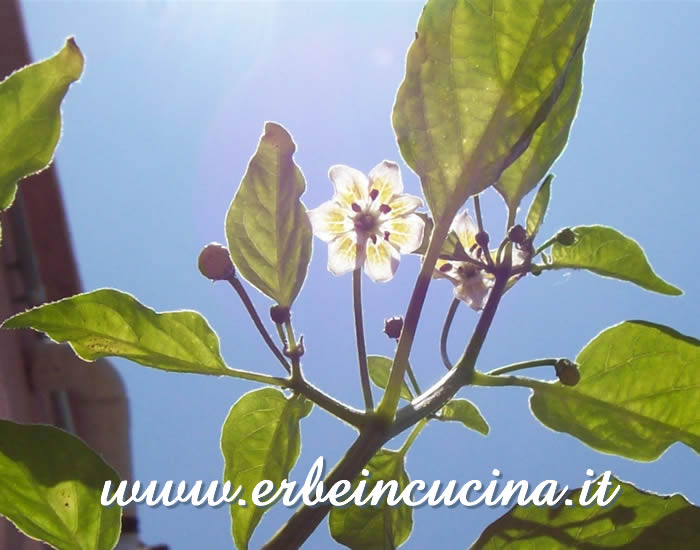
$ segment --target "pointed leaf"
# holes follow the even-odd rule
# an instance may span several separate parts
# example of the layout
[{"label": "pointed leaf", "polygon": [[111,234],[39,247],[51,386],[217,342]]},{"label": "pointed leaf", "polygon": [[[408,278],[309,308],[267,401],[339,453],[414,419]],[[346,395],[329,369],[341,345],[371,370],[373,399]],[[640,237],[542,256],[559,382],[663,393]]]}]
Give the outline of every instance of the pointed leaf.
[{"label": "pointed leaf", "polygon": [[457,211],[468,197],[495,183],[503,171],[520,156],[563,92],[570,72],[573,83],[580,77],[580,60],[591,17],[593,2],[568,0],[521,0],[496,4],[490,1],[430,0],[425,7],[419,22],[415,40],[408,52],[405,78],[398,92],[393,114],[393,124],[403,158],[420,177],[426,199],[436,221]]},{"label": "pointed leaf", "polygon": [[236,371],[228,368],[220,355],[218,338],[205,319],[198,313],[191,311],[182,311],[159,313],[142,305],[131,295],[112,289],[101,289],[37,307],[12,317],[3,323],[4,328],[29,328],[44,332],[57,342],[68,342],[82,359],[92,361],[105,356],[123,357],[147,366],[170,371],[217,375],[234,375]]},{"label": "pointed leaf", "polygon": [[289,133],[280,125],[268,121],[255,154],[251,158],[245,175],[226,215],[227,240],[232,259],[240,274],[263,293],[283,306],[290,306],[303,285],[312,251],[312,231],[305,207],[299,200],[305,189],[305,181],[302,173],[292,158],[296,148]]},{"label": "pointed leaf", "polygon": [[[368,356],[367,358],[369,375],[373,383],[378,387],[385,390],[388,383],[392,364],[392,360],[390,358],[382,356]],[[403,399],[410,401],[413,399],[412,393],[405,381],[402,384],[400,396]]]},{"label": "pointed leaf", "polygon": [[[402,544],[409,538],[413,525],[412,508],[403,504],[392,507],[388,506],[385,497],[380,504],[359,507],[354,504],[343,508],[333,507],[329,515],[329,523],[331,534],[336,541],[353,550],[392,550]],[[401,453],[382,449],[371,459],[365,467],[370,473],[370,478],[361,477],[353,481],[353,491],[361,479],[366,480],[365,496],[369,495],[379,480],[387,482],[394,480],[398,483],[397,495],[407,486],[410,480],[404,468],[404,458]]]},{"label": "pointed leaf", "polygon": [[233,487],[242,487],[243,493],[239,496],[248,502],[245,507],[234,501],[230,507],[233,539],[238,549],[247,549],[251,535],[267,509],[254,506],[250,498],[254,487],[262,480],[270,480],[276,488],[288,475],[298,459],[301,442],[299,421],[310,413],[313,403],[300,396],[286,398],[282,392],[272,388],[266,388],[246,393],[233,405],[222,427],[221,448],[225,460],[224,481],[230,481]]},{"label": "pointed leaf", "polygon": [[551,263],[546,269],[563,269],[567,268],[586,269],[600,275],[632,282],[646,289],[668,295],[682,295],[681,290],[665,281],[655,274],[643,250],[637,242],[610,227],[597,226],[580,226],[572,229],[576,238],[574,244],[568,246],[556,243],[551,248]]},{"label": "pointed leaf", "polygon": [[700,341],[681,334],[665,326],[639,321],[628,321],[605,330],[584,347],[576,359],[581,375],[579,383],[571,388],[558,383],[534,383],[530,404],[533,414],[544,424],[554,430],[569,433],[596,450],[642,461],[656,460],[672,443],[681,442],[700,452],[700,408],[692,405],[700,403]]},{"label": "pointed leaf", "polygon": [[450,401],[441,409],[439,419],[443,421],[454,421],[461,422],[465,427],[476,431],[484,435],[488,435],[489,431],[489,427],[476,405],[465,399],[454,399]]},{"label": "pointed leaf", "polygon": [[[691,550],[700,547],[700,508],[692,505],[681,495],[664,496],[639,490],[635,486],[611,477],[610,493],[620,486],[617,498],[608,506],[580,506],[579,501],[581,489],[569,491],[565,497],[572,500],[573,506],[564,505],[555,509],[535,506],[516,506],[488,527],[470,549],[474,550],[512,550],[536,548],[555,548],[559,550],[606,549],[655,549],[662,548]],[[597,488],[594,483],[588,494],[588,499]]]},{"label": "pointed leaf", "polygon": [[567,76],[560,96],[554,105],[546,120],[536,131],[528,148],[514,163],[503,172],[495,186],[511,209],[517,208],[523,197],[541,181],[556,159],[562,152],[568,140],[569,132],[577,111],[582,88],[583,48],[577,54]]},{"label": "pointed leaf", "polygon": [[111,481],[113,486],[119,483],[119,478],[112,468],[105,463],[102,458],[78,438],[51,426],[18,424],[0,419],[0,515],[4,516],[29,537],[47,542],[53,547],[63,550],[111,550],[118,540],[121,528],[121,508],[117,506],[103,507],[100,500],[105,481]]},{"label": "pointed leaf", "polygon": [[51,58],[28,66],[15,72],[0,84],[0,189],[0,210],[8,208],[13,202],[17,188],[17,182],[27,176],[42,170],[50,164],[61,133],[61,120],[60,105],[71,84],[80,78],[85,60],[73,38],[69,38],[62,49]]},{"label": "pointed leaf", "polygon": [[526,225],[527,235],[533,239],[537,235],[546,214],[550,198],[551,186],[554,176],[550,173],[538,190],[529,209],[526,220]]}]

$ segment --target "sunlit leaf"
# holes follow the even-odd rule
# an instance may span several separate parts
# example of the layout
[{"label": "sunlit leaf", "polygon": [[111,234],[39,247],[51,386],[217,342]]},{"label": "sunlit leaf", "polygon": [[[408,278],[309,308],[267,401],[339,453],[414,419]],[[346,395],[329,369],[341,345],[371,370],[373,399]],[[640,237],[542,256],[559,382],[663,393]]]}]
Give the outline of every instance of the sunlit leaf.
[{"label": "sunlit leaf", "polygon": [[408,52],[405,78],[398,92],[393,115],[393,124],[403,158],[420,177],[426,198],[435,219],[455,213],[469,196],[479,192],[497,181],[502,172],[520,156],[559,98],[571,85],[565,86],[569,74],[573,83],[580,77],[580,60],[591,17],[593,2],[585,0],[521,0],[496,3],[488,0],[430,0],[425,7],[419,22],[415,40]]},{"label": "sunlit leaf", "polygon": [[561,269],[565,268],[586,269],[600,275],[632,282],[646,289],[668,295],[680,295],[683,291],[666,282],[655,274],[643,250],[638,243],[614,229],[606,226],[579,226],[572,229],[576,238],[573,245],[553,244],[551,251],[551,265],[547,266],[548,269]]},{"label": "sunlit leaf", "polygon": [[39,425],[23,425],[0,419],[0,515],[4,516],[29,537],[41,540],[60,550],[111,550],[119,539],[121,511],[119,506],[103,507],[100,500],[105,481],[111,481],[113,486],[119,483],[118,475],[98,455],[79,439],[55,427]]},{"label": "sunlit leaf", "polygon": [[12,205],[17,189],[17,182],[27,176],[42,170],[51,163],[61,132],[61,120],[60,105],[71,84],[80,78],[84,63],[82,53],[73,39],[69,38],[62,49],[51,58],[28,66],[15,72],[0,84],[0,170],[0,211]]},{"label": "sunlit leaf", "polygon": [[638,321],[620,323],[604,331],[587,344],[576,358],[582,378],[575,387],[564,386],[560,382],[536,384],[530,402],[532,412],[539,420],[552,429],[570,434],[597,450],[641,461],[656,460],[672,443],[681,442],[700,452],[700,398],[700,341],[681,334],[665,326]]},{"label": "sunlit leaf", "polygon": [[[610,492],[619,486],[620,490],[615,500],[606,507],[594,505],[586,507],[578,505],[581,489],[572,490],[564,496],[573,502],[572,506],[563,505],[555,509],[535,506],[516,506],[488,527],[470,549],[474,550],[523,550],[537,548],[554,548],[558,550],[609,549],[640,549],[655,550],[661,548],[680,550],[692,550],[700,547],[700,508],[692,505],[681,495],[664,496],[639,490],[632,484],[620,481],[612,477]],[[598,487],[595,483],[589,491],[587,497],[591,496]]]},{"label": "sunlit leaf", "polygon": [[131,295],[112,289],[101,289],[37,307],[12,317],[3,323],[4,328],[29,328],[44,332],[57,342],[68,342],[79,356],[85,360],[92,361],[105,356],[123,357],[144,365],[170,371],[215,375],[230,374],[232,370],[228,369],[220,355],[218,338],[205,319],[198,313],[191,311],[183,311],[159,313],[142,305]]},{"label": "sunlit leaf", "polygon": [[254,530],[267,509],[254,506],[250,498],[254,487],[262,480],[270,480],[276,488],[288,475],[299,457],[301,442],[299,421],[310,413],[312,406],[311,402],[300,396],[286,398],[282,392],[272,388],[266,388],[246,393],[232,407],[222,428],[221,447],[225,462],[224,481],[230,481],[234,488],[239,486],[243,488],[242,498],[247,501],[247,506],[241,506],[237,501],[230,505],[233,539],[238,549],[247,549]]},{"label": "sunlit leaf", "polygon": [[477,406],[465,399],[454,399],[450,401],[441,409],[439,419],[446,421],[455,421],[460,422],[466,427],[485,435],[489,434],[489,428],[488,424],[481,414]]},{"label": "sunlit leaf", "polygon": [[528,211],[526,222],[526,226],[527,234],[530,238],[534,238],[538,233],[547,211],[550,198],[551,188],[551,184],[554,177],[550,173],[538,190]]},{"label": "sunlit leaf", "polygon": [[509,167],[501,175],[495,186],[511,209],[516,209],[524,196],[537,185],[563,150],[568,140],[569,132],[576,114],[582,88],[583,50],[580,50],[571,66],[559,98],[554,105],[545,122],[539,127],[526,151]]},{"label": "sunlit leaf", "polygon": [[[376,506],[370,505],[359,507],[353,504],[342,508],[335,507],[330,511],[329,520],[331,534],[336,541],[353,550],[389,550],[398,547],[409,538],[413,525],[412,508],[403,504],[392,507],[387,505],[386,499]],[[368,496],[378,481],[396,481],[398,485],[397,495],[407,486],[410,480],[404,468],[404,456],[400,453],[383,449],[373,457],[365,467],[370,473],[370,477],[361,476],[352,483],[353,491],[361,480],[367,480],[364,496]]]},{"label": "sunlit leaf", "polygon": [[289,133],[280,125],[268,121],[255,153],[251,158],[245,175],[227,213],[226,220],[226,234],[231,257],[240,274],[263,293],[283,306],[290,306],[303,285],[312,251],[312,231],[305,207],[299,200],[305,189],[305,181],[302,173],[292,158],[296,148]]},{"label": "sunlit leaf", "polygon": [[[392,364],[392,360],[390,358],[382,356],[367,356],[369,374],[373,383],[378,387],[385,390],[388,382]],[[404,380],[402,384],[400,397],[409,401],[413,399],[412,393]]]}]

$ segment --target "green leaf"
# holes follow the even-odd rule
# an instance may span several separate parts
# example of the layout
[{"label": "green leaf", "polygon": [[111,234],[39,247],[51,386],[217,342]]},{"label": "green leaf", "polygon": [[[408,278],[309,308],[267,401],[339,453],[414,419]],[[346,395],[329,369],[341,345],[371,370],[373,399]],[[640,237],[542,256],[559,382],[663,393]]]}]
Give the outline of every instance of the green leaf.
[{"label": "green leaf", "polygon": [[[367,357],[369,375],[373,383],[378,387],[385,390],[388,383],[392,364],[392,360],[390,358],[383,356],[375,356],[371,355]],[[413,398],[412,393],[404,380],[401,389],[400,397],[410,402]]]},{"label": "green leaf", "polygon": [[454,399],[450,401],[441,409],[439,419],[443,421],[454,421],[461,422],[465,427],[476,431],[484,435],[488,435],[489,431],[489,427],[476,405],[465,399]]},{"label": "green leaf", "polygon": [[121,508],[117,506],[103,507],[100,502],[104,481],[111,481],[113,487],[120,482],[117,474],[103,459],[78,438],[54,427],[41,425],[24,425],[0,419],[0,515],[4,516],[29,537],[41,540],[60,550],[111,550],[119,538],[121,527]]},{"label": "green leaf", "polygon": [[61,134],[61,120],[60,105],[71,84],[80,78],[83,70],[84,58],[73,38],[69,38],[62,49],[51,58],[28,66],[15,72],[0,84],[0,190],[0,211],[8,208],[14,200],[18,181],[45,168],[51,163],[55,149]]},{"label": "green leaf", "polygon": [[69,342],[76,353],[84,360],[91,361],[107,356],[123,357],[144,365],[170,371],[215,375],[235,375],[235,371],[227,367],[220,355],[218,338],[205,319],[198,313],[191,311],[183,311],[159,313],[142,305],[131,295],[112,289],[101,289],[37,307],[26,312],[15,315],[3,323],[4,328],[29,328],[44,332],[57,342]]},{"label": "green leaf", "polygon": [[261,480],[270,480],[277,488],[288,475],[298,459],[301,443],[299,421],[310,413],[312,406],[311,402],[297,395],[287,399],[282,392],[272,388],[266,388],[246,393],[233,405],[222,427],[221,448],[225,460],[224,481],[230,481],[234,488],[239,486],[243,488],[242,496],[249,504],[244,507],[233,501],[230,507],[233,539],[238,549],[247,549],[253,532],[266,510],[253,505],[250,499],[253,489]]},{"label": "green leaf", "polygon": [[681,442],[700,452],[700,407],[695,406],[700,400],[700,341],[681,334],[665,326],[639,321],[628,321],[605,330],[584,347],[576,359],[581,375],[580,383],[570,388],[559,383],[535,383],[530,401],[531,410],[540,421],[553,430],[569,433],[596,450],[642,461],[656,460],[672,443]]},{"label": "green leaf", "polygon": [[296,147],[286,129],[276,123],[268,122],[255,154],[251,158],[245,175],[227,213],[226,222],[227,241],[233,262],[240,274],[263,293],[283,306],[290,306],[299,292],[305,279],[312,252],[312,230],[305,208],[299,199],[305,189],[305,181],[302,172],[294,162],[292,157]]},{"label": "green leaf", "polygon": [[[608,506],[582,506],[578,504],[581,489],[569,491],[565,497],[571,499],[575,505],[555,508],[532,506],[515,506],[506,514],[487,527],[477,541],[471,546],[471,550],[512,550],[540,548],[554,548],[558,550],[609,549],[651,549],[667,548],[676,550],[700,548],[700,508],[692,505],[681,495],[664,496],[639,490],[635,486],[612,477],[610,493],[620,486],[617,498]],[[588,492],[589,499],[598,486],[594,484]]]},{"label": "green leaf", "polygon": [[550,198],[551,186],[554,176],[550,173],[538,190],[529,208],[526,220],[526,225],[527,235],[533,239],[538,233],[547,211]]},{"label": "green leaf", "polygon": [[580,62],[584,43],[590,24],[593,2],[568,0],[524,0],[496,5],[491,0],[430,0],[423,10],[414,42],[408,51],[405,78],[397,94],[393,115],[393,124],[403,159],[420,177],[426,199],[436,221],[455,213],[470,195],[476,194],[497,181],[504,170],[520,156],[563,92],[570,88],[564,84],[580,78]]},{"label": "green leaf", "polygon": [[554,105],[546,120],[536,131],[528,148],[513,164],[504,171],[495,186],[511,210],[516,209],[525,195],[537,185],[563,150],[568,140],[569,132],[577,111],[582,89],[583,48],[576,55],[567,76],[560,96]]},{"label": "green leaf", "polygon": [[650,265],[644,252],[637,242],[607,226],[579,226],[572,229],[576,237],[574,244],[568,246],[556,243],[551,248],[551,265],[547,266],[548,269],[563,269],[567,268],[586,269],[600,275],[632,282],[646,289],[668,295],[681,295],[682,291],[657,276]]},{"label": "green leaf", "polygon": [[[398,547],[409,538],[413,525],[412,508],[403,504],[392,507],[387,505],[386,498],[379,504],[360,507],[353,505],[341,508],[333,507],[329,515],[329,523],[331,534],[336,541],[354,550],[389,550]],[[361,479],[366,480],[365,497],[367,497],[378,482],[395,480],[398,484],[397,496],[407,486],[410,480],[404,468],[404,456],[398,452],[382,449],[371,459],[365,467],[370,473],[370,478],[359,477],[354,480],[352,486],[354,491]]]}]

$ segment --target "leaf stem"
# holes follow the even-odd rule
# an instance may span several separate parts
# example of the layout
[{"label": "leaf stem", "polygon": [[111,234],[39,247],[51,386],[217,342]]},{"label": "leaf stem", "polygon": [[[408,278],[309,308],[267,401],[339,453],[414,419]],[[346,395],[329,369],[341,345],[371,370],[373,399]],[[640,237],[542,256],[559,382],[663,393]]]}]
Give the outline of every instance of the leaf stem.
[{"label": "leaf stem", "polygon": [[368,370],[366,349],[363,323],[362,300],[361,279],[362,271],[360,267],[353,271],[353,300],[355,327],[359,369],[362,388],[366,412],[372,412],[374,407]]},{"label": "leaf stem", "polygon": [[557,358],[547,358],[543,359],[538,359],[516,363],[508,365],[493,370],[486,373],[490,376],[496,376],[505,374],[510,372],[543,366],[554,366],[558,360]]},{"label": "leaf stem", "polygon": [[456,312],[460,302],[461,301],[455,297],[452,301],[443,325],[440,342],[440,352],[443,363],[449,371],[453,366],[448,356],[447,345],[449,333]]},{"label": "leaf stem", "polygon": [[404,456],[428,422],[428,418],[424,418],[417,423],[407,438],[404,443],[398,451],[398,453]]},{"label": "leaf stem", "polygon": [[295,391],[307,398],[320,407],[349,424],[360,429],[367,421],[367,417],[364,413],[345,404],[335,399],[314,386],[304,379],[297,380],[286,380],[286,387]]},{"label": "leaf stem", "polygon": [[236,369],[227,368],[223,375],[235,378],[267,384],[284,388],[288,387],[289,383],[289,380],[285,378],[276,377],[263,374]]},{"label": "leaf stem", "polygon": [[[474,205],[477,222],[477,226],[480,233],[485,233],[483,222],[481,209],[479,196],[477,193],[473,198]],[[494,268],[494,264],[491,255],[490,251],[487,246],[485,250],[482,247],[482,251],[485,257],[489,268],[492,269]]]},{"label": "leaf stem", "polygon": [[227,279],[237,293],[256,327],[266,344],[288,373],[291,372],[289,364],[283,354],[275,344],[267,330],[263,324],[242,283],[234,276]]},{"label": "leaf stem", "polygon": [[295,353],[298,346],[291,321],[292,320],[286,320],[285,325],[287,335],[288,345],[287,353],[291,356],[292,365],[291,370],[292,380],[302,380],[303,378],[299,357]]},{"label": "leaf stem", "polygon": [[533,254],[533,257],[535,257],[555,243],[557,239],[556,235],[546,241],[541,245],[537,248]]},{"label": "leaf stem", "polygon": [[420,395],[422,392],[415,376],[412,368],[409,364],[407,368],[407,373],[410,381],[416,393],[416,395]]}]

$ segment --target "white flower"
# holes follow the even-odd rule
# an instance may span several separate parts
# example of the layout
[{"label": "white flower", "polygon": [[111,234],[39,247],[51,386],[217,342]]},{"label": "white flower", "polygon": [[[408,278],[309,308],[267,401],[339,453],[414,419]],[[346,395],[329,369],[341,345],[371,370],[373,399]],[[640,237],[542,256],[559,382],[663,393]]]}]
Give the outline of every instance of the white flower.
[{"label": "white flower", "polygon": [[375,282],[386,282],[393,278],[399,263],[400,255],[410,253],[417,249],[423,241],[424,221],[414,213],[423,204],[420,198],[404,194],[398,164],[388,161],[384,161],[370,171],[369,177],[355,169],[341,165],[330,167],[329,177],[335,188],[334,197],[308,213],[314,234],[322,240],[329,243],[328,270],[335,275],[341,275],[363,266],[368,276]]},{"label": "white flower", "polygon": [[[477,311],[482,310],[485,306],[489,292],[495,281],[494,275],[475,264],[467,261],[457,261],[438,259],[434,273],[434,277],[448,279],[455,285],[454,292],[455,297],[465,302],[468,306]],[[466,210],[456,216],[451,226],[468,257],[474,260],[483,262],[476,239],[478,228]],[[521,266],[528,258],[528,253],[518,248],[514,248],[512,257],[513,269]]]}]

